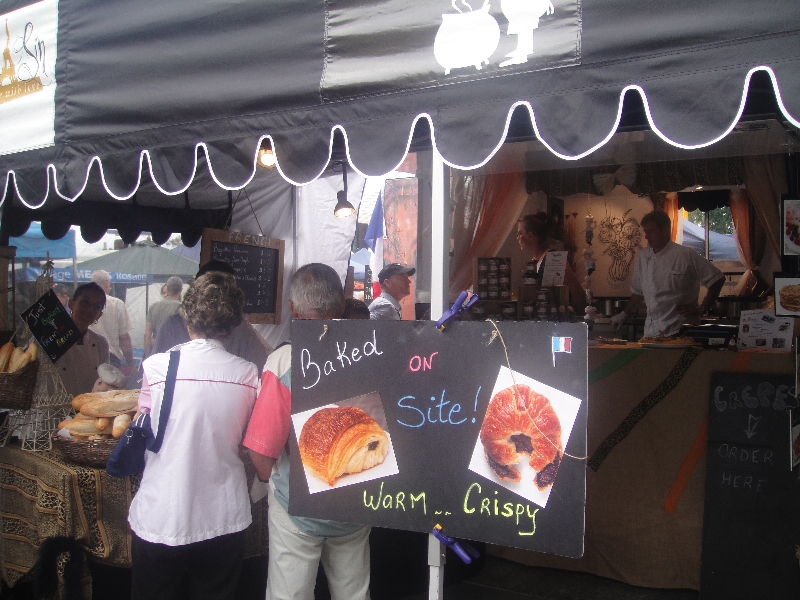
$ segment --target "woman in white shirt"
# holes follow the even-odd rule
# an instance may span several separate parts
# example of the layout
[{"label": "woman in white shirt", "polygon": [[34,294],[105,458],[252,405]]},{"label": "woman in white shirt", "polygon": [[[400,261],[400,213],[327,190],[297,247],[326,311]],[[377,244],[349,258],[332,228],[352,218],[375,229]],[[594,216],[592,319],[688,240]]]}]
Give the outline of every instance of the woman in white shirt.
[{"label": "woman in white shirt", "polygon": [[[132,599],[137,600],[169,599],[186,596],[193,599],[234,599],[244,551],[244,531],[251,523],[250,503],[244,467],[238,451],[256,398],[259,377],[254,365],[225,351],[222,342],[241,321],[244,296],[231,275],[214,272],[199,277],[186,293],[180,309],[192,340],[176,347],[180,354],[172,406],[159,453],[146,452],[146,465],[140,486],[131,504],[129,518],[132,533]],[[154,354],[143,363],[144,378],[139,403],[141,412],[151,411],[152,430],[157,432],[170,353]]]}]

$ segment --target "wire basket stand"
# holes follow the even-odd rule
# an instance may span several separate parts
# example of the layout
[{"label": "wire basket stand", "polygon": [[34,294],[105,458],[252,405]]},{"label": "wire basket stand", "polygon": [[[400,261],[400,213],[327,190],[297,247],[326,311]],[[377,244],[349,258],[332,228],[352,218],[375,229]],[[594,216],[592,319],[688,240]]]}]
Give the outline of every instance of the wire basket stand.
[{"label": "wire basket stand", "polygon": [[[57,430],[58,423],[74,413],[71,406],[72,396],[66,391],[56,366],[40,348],[38,354],[40,363],[30,410],[11,410],[0,428],[0,446],[5,446],[16,432],[21,441],[23,450],[40,451],[52,449],[52,433]],[[36,297],[40,297],[49,291],[53,284],[52,274],[54,267],[48,256],[41,275],[36,279],[35,290]],[[23,322],[17,330],[17,339],[36,344],[26,323]]]}]

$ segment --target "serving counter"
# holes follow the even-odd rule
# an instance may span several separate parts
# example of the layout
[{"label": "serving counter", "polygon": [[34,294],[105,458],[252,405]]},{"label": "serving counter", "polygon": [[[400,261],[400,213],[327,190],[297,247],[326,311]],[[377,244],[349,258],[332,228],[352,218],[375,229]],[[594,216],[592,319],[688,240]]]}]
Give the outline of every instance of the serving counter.
[{"label": "serving counter", "polygon": [[633,345],[589,348],[589,405],[585,553],[579,560],[491,545],[489,553],[525,564],[587,572],[641,587],[699,589],[703,521],[708,410],[711,372],[794,373],[794,353],[761,353],[690,349],[645,349]]},{"label": "serving counter", "polygon": [[[32,452],[11,445],[0,448],[0,573],[8,585],[12,586],[36,563],[39,544],[48,537],[67,536],[84,539],[89,559],[111,566],[129,568],[131,564],[131,538],[127,520],[128,509],[141,477],[119,479],[108,475],[105,470],[80,466],[66,459],[58,450]],[[247,530],[245,557],[260,555],[265,546],[263,502],[252,505],[253,522]],[[253,479],[253,469],[247,460],[248,482]]]}]

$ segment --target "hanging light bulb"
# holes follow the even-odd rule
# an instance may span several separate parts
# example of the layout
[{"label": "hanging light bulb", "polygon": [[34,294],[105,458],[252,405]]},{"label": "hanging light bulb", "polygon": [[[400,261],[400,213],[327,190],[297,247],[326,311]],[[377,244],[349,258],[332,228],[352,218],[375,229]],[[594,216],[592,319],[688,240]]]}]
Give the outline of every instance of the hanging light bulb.
[{"label": "hanging light bulb", "polygon": [[276,157],[271,145],[271,141],[265,140],[258,152],[258,162],[262,167],[270,169],[275,167],[276,163]]},{"label": "hanging light bulb", "polygon": [[334,212],[334,216],[341,218],[348,217],[352,215],[356,212],[354,206],[347,200],[347,190],[348,186],[347,181],[347,163],[343,161],[342,166],[344,189],[345,190],[337,192],[337,203]]}]

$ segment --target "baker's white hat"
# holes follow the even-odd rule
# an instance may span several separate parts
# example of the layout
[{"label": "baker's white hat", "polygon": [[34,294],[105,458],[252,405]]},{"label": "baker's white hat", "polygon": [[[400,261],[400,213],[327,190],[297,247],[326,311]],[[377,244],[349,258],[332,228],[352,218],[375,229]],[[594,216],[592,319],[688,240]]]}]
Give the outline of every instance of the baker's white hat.
[{"label": "baker's white hat", "polygon": [[98,366],[97,371],[100,378],[107,384],[120,389],[124,389],[127,384],[127,378],[120,370],[110,364],[106,363]]}]

